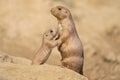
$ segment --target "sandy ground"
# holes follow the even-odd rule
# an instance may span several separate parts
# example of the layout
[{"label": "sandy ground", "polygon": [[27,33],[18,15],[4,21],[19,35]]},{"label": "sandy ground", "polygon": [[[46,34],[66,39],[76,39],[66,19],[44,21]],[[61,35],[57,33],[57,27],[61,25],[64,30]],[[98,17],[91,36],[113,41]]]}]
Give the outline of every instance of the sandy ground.
[{"label": "sandy ground", "polygon": [[7,55],[0,55],[0,80],[88,80],[87,77],[86,77],[75,72],[69,69],[61,67],[62,66],[57,66],[45,64],[41,65],[31,65],[31,60],[20,57],[11,56]]},{"label": "sandy ground", "polygon": [[[31,59],[35,53],[39,48],[41,43],[42,35],[48,28],[56,28],[57,26],[57,20],[51,15],[50,10],[53,6],[59,5],[63,5],[70,9],[71,12],[76,25],[76,28],[81,39],[83,43],[85,53],[84,54],[85,56],[84,73],[89,79],[90,80],[119,80],[120,78],[119,73],[120,75],[120,21],[120,0],[70,0],[72,1],[66,0],[33,0],[35,1],[29,0],[10,0],[8,1],[4,0],[0,0],[0,50],[11,55],[28,58]],[[47,62],[48,64],[55,65],[60,65],[60,61],[61,57],[59,51],[58,53],[57,48],[55,48]]]}]

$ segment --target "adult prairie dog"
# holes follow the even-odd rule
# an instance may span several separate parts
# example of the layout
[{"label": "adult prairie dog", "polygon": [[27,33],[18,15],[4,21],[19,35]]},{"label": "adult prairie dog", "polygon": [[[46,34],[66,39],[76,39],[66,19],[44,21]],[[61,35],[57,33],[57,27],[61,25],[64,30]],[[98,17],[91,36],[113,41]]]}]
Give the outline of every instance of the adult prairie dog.
[{"label": "adult prairie dog", "polygon": [[62,6],[55,6],[57,7],[53,7],[51,10],[52,15],[55,16],[61,25],[62,29],[62,31],[60,31],[60,38],[58,40],[58,50],[60,51],[62,58],[62,66],[66,67],[75,71],[81,74],[83,74],[83,70],[84,56],[82,43],[77,33],[74,22],[72,18],[72,16],[69,10],[66,8]]}]

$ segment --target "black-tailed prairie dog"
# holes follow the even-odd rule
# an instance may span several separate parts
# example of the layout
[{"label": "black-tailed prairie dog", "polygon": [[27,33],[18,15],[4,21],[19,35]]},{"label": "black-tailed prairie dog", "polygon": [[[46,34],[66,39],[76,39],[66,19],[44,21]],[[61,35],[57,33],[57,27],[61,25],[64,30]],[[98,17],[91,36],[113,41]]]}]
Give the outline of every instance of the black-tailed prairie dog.
[{"label": "black-tailed prairie dog", "polygon": [[45,63],[45,62],[48,58],[52,50],[56,45],[57,47],[57,43],[56,39],[58,35],[58,33],[56,29],[50,29],[44,33],[43,36],[42,44],[40,48],[36,54],[34,56],[32,60],[32,64],[34,64],[39,65]]},{"label": "black-tailed prairie dog", "polygon": [[83,74],[83,70],[84,56],[82,43],[77,33],[74,22],[71,15],[70,11],[66,8],[62,6],[55,6],[57,7],[53,7],[51,10],[52,15],[56,17],[61,25],[62,29],[60,32],[60,38],[58,40],[58,50],[60,51],[62,58],[62,66],[66,67],[75,71],[81,74]]}]

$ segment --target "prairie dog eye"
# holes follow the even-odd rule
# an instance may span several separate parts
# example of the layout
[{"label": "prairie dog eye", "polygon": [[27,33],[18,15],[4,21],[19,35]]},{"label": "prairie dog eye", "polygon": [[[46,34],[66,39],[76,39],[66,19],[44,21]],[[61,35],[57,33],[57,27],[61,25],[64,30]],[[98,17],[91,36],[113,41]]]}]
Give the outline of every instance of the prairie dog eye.
[{"label": "prairie dog eye", "polygon": [[60,8],[58,8],[58,10],[63,10]]},{"label": "prairie dog eye", "polygon": [[53,30],[50,30],[50,33],[53,33]]}]

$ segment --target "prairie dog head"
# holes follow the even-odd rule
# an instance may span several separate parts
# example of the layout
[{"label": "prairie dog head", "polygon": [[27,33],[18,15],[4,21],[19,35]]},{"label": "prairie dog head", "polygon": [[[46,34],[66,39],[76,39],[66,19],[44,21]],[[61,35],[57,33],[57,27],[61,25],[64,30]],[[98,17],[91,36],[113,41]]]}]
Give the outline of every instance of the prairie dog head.
[{"label": "prairie dog head", "polygon": [[55,6],[57,7],[53,7],[51,10],[51,14],[57,18],[58,20],[62,20],[66,18],[70,18],[71,16],[70,11],[66,8],[62,6]]},{"label": "prairie dog head", "polygon": [[43,38],[44,36],[44,39],[50,40],[54,40],[52,39],[55,38],[57,36],[58,32],[56,29],[50,29],[45,32]]},{"label": "prairie dog head", "polygon": [[59,37],[57,29],[50,29],[44,33],[43,38],[43,42],[47,47],[52,48],[56,46],[57,46],[57,40]]}]

